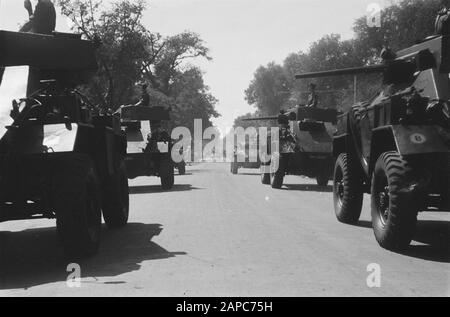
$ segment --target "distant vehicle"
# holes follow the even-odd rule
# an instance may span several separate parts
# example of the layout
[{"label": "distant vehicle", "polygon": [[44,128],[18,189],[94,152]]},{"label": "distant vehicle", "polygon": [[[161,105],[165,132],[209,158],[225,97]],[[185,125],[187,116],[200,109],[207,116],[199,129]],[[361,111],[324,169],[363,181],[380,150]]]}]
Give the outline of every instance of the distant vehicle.
[{"label": "distant vehicle", "polygon": [[[155,107],[137,106],[134,105],[130,106],[124,106],[115,114],[120,117],[121,123],[126,132],[128,145],[128,152],[125,160],[128,176],[131,180],[141,176],[158,176],[161,180],[161,185],[164,190],[169,190],[173,188],[174,184],[174,164],[172,160],[171,154],[173,143],[168,132],[162,126],[162,122],[171,120],[169,110],[159,107]],[[150,120],[152,123],[153,127],[150,126]]]},{"label": "distant vehicle", "polygon": [[[111,115],[98,115],[86,98],[74,88],[78,85],[88,81],[97,67],[95,56],[96,43],[81,40],[80,36],[69,34],[42,35],[0,31],[0,69],[23,65],[29,66],[28,82],[16,83],[27,87],[27,96],[10,104],[0,104],[0,113],[11,112],[11,120],[0,140],[0,222],[43,218],[56,219],[57,229],[63,246],[68,256],[78,258],[94,254],[99,249],[102,211],[107,226],[115,228],[127,225],[129,210],[129,192],[124,159],[126,154],[126,136],[121,130],[119,121]],[[9,79],[5,75],[3,83]],[[3,82],[0,77],[0,89]]]},{"label": "distant vehicle", "polygon": [[[334,161],[332,153],[332,133],[326,123],[336,123],[338,112],[333,109],[320,109],[300,106],[289,110],[277,117],[272,117],[245,119],[244,121],[274,120],[290,122],[290,130],[287,137],[292,140],[283,140],[286,136],[280,136],[280,152],[273,153],[270,162],[262,165],[262,172],[261,179],[263,184],[270,185],[275,189],[281,189],[286,175],[292,175],[305,176],[316,179],[319,186],[326,186],[332,177],[332,173]],[[271,145],[271,139],[267,142]]]},{"label": "distant vehicle", "polygon": [[[186,167],[187,165],[185,160],[183,159],[181,162],[177,163],[174,164],[175,169],[179,170],[178,171],[178,174],[182,176],[186,174]],[[184,154],[184,150],[182,147],[179,152],[182,157]]]},{"label": "distant vehicle", "polygon": [[297,78],[305,78],[379,72],[384,74],[384,85],[381,92],[369,101],[357,104],[347,113],[339,117],[338,129],[333,141],[334,153],[336,161],[334,176],[334,201],[337,218],[343,223],[354,224],[358,222],[361,214],[364,193],[370,193],[373,227],[376,239],[381,246],[387,249],[397,251],[408,247],[414,235],[419,211],[433,210],[450,211],[450,49],[450,36],[434,36],[418,44],[401,51],[383,65],[298,75]]},{"label": "distant vehicle", "polygon": [[[236,175],[239,173],[239,169],[243,168],[246,169],[260,169],[261,163],[259,156],[259,149],[257,145],[252,148],[251,144],[246,143],[245,145],[241,145],[237,146],[234,153],[233,160],[230,165],[230,169],[232,174]],[[251,154],[252,149],[255,154],[255,159],[252,159]]]}]

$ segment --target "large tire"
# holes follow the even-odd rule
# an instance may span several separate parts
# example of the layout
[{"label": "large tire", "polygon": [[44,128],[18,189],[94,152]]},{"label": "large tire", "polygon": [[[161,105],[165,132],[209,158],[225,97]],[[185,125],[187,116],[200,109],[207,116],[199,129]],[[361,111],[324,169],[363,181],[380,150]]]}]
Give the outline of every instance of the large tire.
[{"label": "large tire", "polygon": [[362,212],[363,196],[364,196],[362,179],[360,175],[359,168],[349,154],[341,154],[338,158],[336,162],[334,174],[334,184],[333,188],[334,198],[334,203],[336,216],[339,221],[346,224],[356,224],[359,220]]},{"label": "large tire", "polygon": [[236,161],[235,161],[231,163],[231,172],[233,175],[237,175],[238,173],[238,165]]},{"label": "large tire", "polygon": [[165,190],[170,190],[173,188],[175,180],[174,171],[174,167],[173,162],[170,156],[169,155],[165,155],[161,158],[160,165],[160,169],[159,174],[160,172],[161,185],[164,191]]},{"label": "large tire", "polygon": [[283,185],[287,167],[288,160],[288,156],[287,155],[279,154],[274,154],[274,155],[271,161],[271,185],[273,189],[281,189]]},{"label": "large tire", "polygon": [[263,173],[262,171],[261,176],[261,183],[264,185],[271,185],[271,174],[269,173]]},{"label": "large tire", "polygon": [[410,245],[415,232],[420,205],[418,201],[419,193],[415,193],[411,186],[414,182],[414,172],[409,162],[396,152],[388,152],[381,155],[376,164],[372,181],[372,220],[375,236],[378,242],[383,248],[394,251],[398,251],[404,249]]},{"label": "large tire", "polygon": [[183,162],[179,163],[178,170],[179,175],[183,176],[184,175],[186,174],[186,164],[183,160]]},{"label": "large tire", "polygon": [[101,201],[97,175],[92,161],[88,156],[82,155],[74,155],[61,160],[60,165],[56,167],[53,185],[53,192],[54,210],[56,214],[58,232],[63,246],[66,253],[70,258],[75,259],[81,258],[95,254],[98,250],[100,241],[101,225]]},{"label": "large tire", "polygon": [[445,160],[446,158],[446,163],[444,163],[446,167],[445,176],[446,174],[446,180],[443,185],[443,191],[442,195],[444,196],[444,204],[443,204],[445,209],[448,210],[450,209],[450,154],[447,154]]},{"label": "large tire", "polygon": [[107,226],[112,229],[123,227],[128,223],[129,215],[129,188],[128,179],[125,162],[121,161],[117,173],[107,178],[104,184],[103,197],[103,217]]}]

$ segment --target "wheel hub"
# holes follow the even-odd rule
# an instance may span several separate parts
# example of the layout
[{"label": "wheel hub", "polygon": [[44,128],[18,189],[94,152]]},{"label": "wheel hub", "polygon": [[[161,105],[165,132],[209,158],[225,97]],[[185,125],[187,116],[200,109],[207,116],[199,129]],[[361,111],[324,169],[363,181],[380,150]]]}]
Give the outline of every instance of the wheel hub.
[{"label": "wheel hub", "polygon": [[337,181],[337,190],[339,198],[342,199],[344,195],[344,185],[345,185],[343,181],[339,181],[338,183]]},{"label": "wheel hub", "polygon": [[336,193],[338,200],[339,205],[342,206],[343,203],[342,202],[344,198],[345,184],[343,178],[342,171],[338,171],[340,172],[336,175],[335,186]]},{"label": "wheel hub", "polygon": [[389,188],[390,187],[386,186],[383,191],[379,193],[379,210],[383,223],[385,223],[388,219],[389,215],[390,199]]}]

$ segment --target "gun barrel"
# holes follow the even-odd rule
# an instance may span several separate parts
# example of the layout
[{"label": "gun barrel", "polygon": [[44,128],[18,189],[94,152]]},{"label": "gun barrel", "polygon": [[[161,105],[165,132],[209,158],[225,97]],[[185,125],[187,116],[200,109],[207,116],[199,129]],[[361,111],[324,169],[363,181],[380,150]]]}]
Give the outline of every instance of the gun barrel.
[{"label": "gun barrel", "polygon": [[328,77],[348,75],[366,74],[377,73],[381,73],[385,71],[387,67],[386,65],[377,65],[373,66],[361,67],[341,69],[326,71],[313,72],[307,73],[299,74],[294,77],[297,79],[302,79],[313,78]]},{"label": "gun barrel", "polygon": [[258,121],[267,121],[278,120],[278,117],[261,117],[259,118],[252,118],[242,119],[241,121],[245,122]]}]

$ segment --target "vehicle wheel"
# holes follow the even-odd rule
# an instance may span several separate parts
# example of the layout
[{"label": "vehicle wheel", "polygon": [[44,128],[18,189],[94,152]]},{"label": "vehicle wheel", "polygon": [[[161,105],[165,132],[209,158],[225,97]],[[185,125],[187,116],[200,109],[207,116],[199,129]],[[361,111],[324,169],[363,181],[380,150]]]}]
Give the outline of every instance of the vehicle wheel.
[{"label": "vehicle wheel", "polygon": [[103,217],[107,226],[110,228],[119,228],[124,226],[127,224],[129,216],[129,186],[125,162],[121,161],[117,174],[109,177],[105,182],[103,194]]},{"label": "vehicle wheel", "polygon": [[271,174],[269,173],[261,173],[261,181],[263,185],[271,185]]},{"label": "vehicle wheel", "polygon": [[170,157],[165,155],[161,158],[160,167],[160,175],[162,188],[165,190],[169,190],[173,188],[174,184],[174,168],[173,163]]},{"label": "vehicle wheel", "polygon": [[88,156],[80,155],[75,155],[61,161],[61,165],[56,168],[53,186],[53,191],[54,209],[56,214],[57,224],[57,229],[65,251],[68,256],[74,259],[92,255],[98,251],[100,239],[101,225],[101,204],[100,193],[97,176],[92,160]]},{"label": "vehicle wheel", "polygon": [[445,196],[444,200],[445,200],[444,204],[445,208],[449,209],[450,207],[450,154],[447,154],[446,159],[446,175],[447,175],[445,184],[444,184],[443,188],[447,188],[444,191],[443,195]]},{"label": "vehicle wheel", "polygon": [[183,176],[184,175],[186,174],[186,165],[184,161],[180,163],[178,169],[179,175]]},{"label": "vehicle wheel", "polygon": [[329,173],[321,173],[323,174],[316,177],[317,183],[319,187],[324,187],[328,186],[328,185],[330,178],[328,174]]},{"label": "vehicle wheel", "polygon": [[417,223],[417,218],[419,206],[415,198],[419,196],[414,190],[410,188],[414,180],[413,177],[414,173],[409,163],[399,154],[395,152],[387,152],[380,156],[376,164],[372,181],[372,219],[374,232],[378,242],[383,248],[394,251],[402,250],[410,245]]},{"label": "vehicle wheel", "polygon": [[336,217],[340,222],[348,224],[356,224],[359,220],[362,212],[363,196],[363,183],[358,171],[359,167],[353,161],[350,155],[346,154],[341,154],[338,158],[335,166],[333,191],[334,193],[334,202]]},{"label": "vehicle wheel", "polygon": [[283,185],[285,174],[286,176],[287,160],[288,160],[287,156],[278,154],[274,154],[274,155],[271,162],[271,184],[272,188],[277,189],[281,189]]},{"label": "vehicle wheel", "polygon": [[237,175],[238,173],[238,164],[236,162],[232,162],[231,165],[231,172],[233,175]]}]

